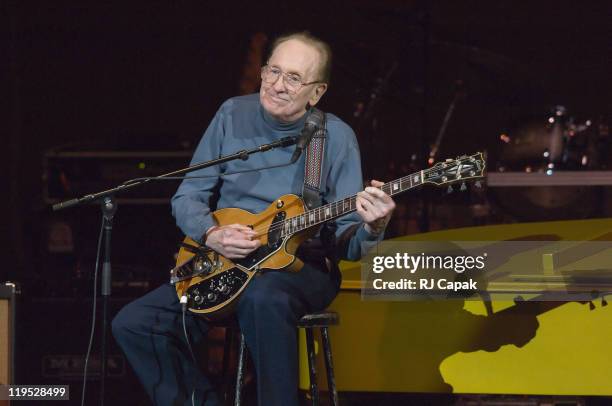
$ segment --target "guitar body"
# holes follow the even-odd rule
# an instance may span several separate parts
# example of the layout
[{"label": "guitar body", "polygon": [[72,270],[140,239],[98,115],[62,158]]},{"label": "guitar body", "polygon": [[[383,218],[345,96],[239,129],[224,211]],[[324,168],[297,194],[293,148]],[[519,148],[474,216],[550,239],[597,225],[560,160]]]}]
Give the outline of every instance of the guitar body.
[{"label": "guitar body", "polygon": [[254,214],[242,209],[228,208],[217,210],[212,215],[218,225],[243,224],[258,232],[258,237],[262,245],[246,258],[231,260],[205,248],[189,237],[185,238],[178,254],[176,266],[171,272],[180,279],[175,285],[179,299],[185,294],[189,310],[210,319],[222,318],[231,313],[239,296],[261,269],[299,271],[304,264],[295,256],[295,252],[301,243],[316,233],[316,228],[286,237],[282,237],[282,225],[285,219],[297,216],[305,212],[305,205],[297,195],[288,194],[279,198],[266,209],[258,214]]}]

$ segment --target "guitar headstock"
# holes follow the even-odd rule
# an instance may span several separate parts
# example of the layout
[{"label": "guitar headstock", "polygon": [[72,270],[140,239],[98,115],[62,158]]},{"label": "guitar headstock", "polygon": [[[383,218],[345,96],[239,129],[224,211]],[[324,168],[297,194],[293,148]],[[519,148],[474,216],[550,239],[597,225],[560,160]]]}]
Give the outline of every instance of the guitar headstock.
[{"label": "guitar headstock", "polygon": [[443,162],[439,162],[430,168],[424,171],[424,183],[431,183],[439,186],[452,183],[465,181],[473,179],[478,179],[484,177],[484,173],[486,165],[482,152],[479,152],[474,154],[461,156],[453,160],[450,159]]}]

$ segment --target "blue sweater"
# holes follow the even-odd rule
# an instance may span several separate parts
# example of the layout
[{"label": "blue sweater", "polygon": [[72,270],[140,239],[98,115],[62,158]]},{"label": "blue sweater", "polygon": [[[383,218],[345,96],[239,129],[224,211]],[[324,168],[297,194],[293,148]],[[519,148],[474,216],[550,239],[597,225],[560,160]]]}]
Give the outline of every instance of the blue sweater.
[{"label": "blue sweater", "polygon": [[[187,179],[182,182],[172,200],[172,210],[177,222],[183,233],[199,242],[206,230],[215,224],[210,214],[209,201],[216,185],[221,181],[217,209],[232,207],[239,208],[255,213],[261,212],[280,196],[289,193],[301,195],[304,178],[305,153],[292,165],[279,168],[218,177],[224,173],[289,163],[295,147],[291,146],[252,155],[247,161],[238,160],[193,172],[187,176],[215,175],[214,177],[202,179]],[[304,125],[305,116],[293,123],[280,123],[270,116],[260,104],[258,94],[231,98],[223,103],[210,124],[199,144],[191,161],[191,165],[275,141],[283,137],[299,135]],[[321,190],[324,203],[330,203],[355,194],[362,190],[362,176],[358,143],[354,133],[348,125],[332,114],[326,114],[327,120],[328,137],[326,141]],[[383,237],[372,237],[361,224],[346,245],[345,252],[339,252],[339,257],[350,260],[358,260],[373,243]],[[339,236],[352,225],[361,223],[360,215],[354,212],[335,220],[338,227],[335,235]]]}]

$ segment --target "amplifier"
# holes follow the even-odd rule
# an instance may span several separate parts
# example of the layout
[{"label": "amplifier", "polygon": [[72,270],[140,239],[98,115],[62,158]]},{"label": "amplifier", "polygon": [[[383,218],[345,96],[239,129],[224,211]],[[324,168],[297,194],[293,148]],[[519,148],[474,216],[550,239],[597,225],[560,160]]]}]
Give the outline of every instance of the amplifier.
[{"label": "amplifier", "polygon": [[0,284],[0,385],[15,384],[14,375],[14,367],[15,323],[15,296],[17,292],[15,284],[8,282]]},{"label": "amplifier", "polygon": [[[19,303],[19,314],[28,314],[27,319],[20,319],[19,337],[28,338],[19,341],[18,356],[18,379],[25,384],[48,385],[70,385],[70,401],[65,405],[79,405],[81,400],[84,364],[90,333],[92,317],[92,298],[46,298],[34,297],[28,293]],[[105,392],[105,405],[131,405],[138,406],[148,404],[147,395],[129,366],[122,352],[109,332],[108,340],[107,377]],[[100,323],[94,333],[94,346],[88,363],[87,386],[85,405],[99,405],[101,356],[99,345]],[[113,293],[108,304],[108,310],[111,318],[132,299],[117,298]],[[97,321],[101,323],[101,312],[98,312]],[[15,402],[15,406],[21,406],[22,402]],[[33,404],[47,404],[42,402]]]},{"label": "amplifier", "polygon": [[[135,178],[155,176],[188,166],[193,151],[182,150],[168,151],[107,151],[97,150],[61,151],[51,150],[44,153],[43,170],[43,196],[45,203],[51,204],[113,187],[127,180]],[[151,183],[119,196],[117,201],[121,203],[148,204],[167,204],[177,188],[179,181],[168,180]]]}]

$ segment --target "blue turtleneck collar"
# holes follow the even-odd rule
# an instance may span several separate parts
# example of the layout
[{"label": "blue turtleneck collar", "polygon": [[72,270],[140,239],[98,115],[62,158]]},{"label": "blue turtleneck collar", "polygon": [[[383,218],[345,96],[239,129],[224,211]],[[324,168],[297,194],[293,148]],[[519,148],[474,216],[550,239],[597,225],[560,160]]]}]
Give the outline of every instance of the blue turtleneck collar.
[{"label": "blue turtleneck collar", "polygon": [[260,111],[264,122],[274,130],[283,132],[292,131],[301,131],[304,125],[308,112],[305,112],[298,120],[291,122],[287,123],[281,122],[276,119],[265,110],[260,103]]}]

